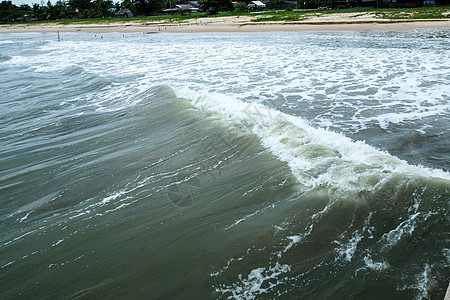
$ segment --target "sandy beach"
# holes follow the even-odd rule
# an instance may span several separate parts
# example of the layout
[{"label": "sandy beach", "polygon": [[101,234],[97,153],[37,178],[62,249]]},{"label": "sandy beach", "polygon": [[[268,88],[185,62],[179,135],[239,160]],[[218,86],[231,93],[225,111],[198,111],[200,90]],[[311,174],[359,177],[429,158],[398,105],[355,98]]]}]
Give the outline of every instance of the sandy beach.
[{"label": "sandy beach", "polygon": [[187,22],[175,24],[167,21],[149,22],[140,22],[136,21],[95,24],[84,24],[80,23],[76,24],[65,25],[54,23],[50,24],[46,23],[38,24],[6,24],[0,25],[0,33],[45,32],[75,32],[79,31],[84,32],[100,33],[117,32],[141,32],[145,33],[168,32],[176,33],[217,32],[255,32],[278,31],[363,31],[371,30],[390,31],[400,31],[427,28],[450,28],[450,19],[421,19],[417,20],[393,19],[384,19],[376,18],[373,13],[336,13],[332,14],[312,16],[308,19],[303,21],[289,22],[282,21],[278,22],[252,22],[252,20],[262,15],[248,16],[208,17],[188,20]]}]

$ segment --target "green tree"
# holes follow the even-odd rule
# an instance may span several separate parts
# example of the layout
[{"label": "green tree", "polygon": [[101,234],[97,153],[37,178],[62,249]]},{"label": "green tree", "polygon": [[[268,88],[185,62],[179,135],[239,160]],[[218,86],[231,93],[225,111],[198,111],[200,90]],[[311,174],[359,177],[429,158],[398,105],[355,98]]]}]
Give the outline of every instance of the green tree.
[{"label": "green tree", "polygon": [[135,3],[135,1],[133,0],[123,0],[120,5],[120,8],[127,8],[134,12],[136,12]]},{"label": "green tree", "polygon": [[331,7],[332,5],[332,1],[330,0],[297,0],[297,7],[300,8],[316,9],[319,7],[323,6],[327,6]]},{"label": "green tree", "polygon": [[95,2],[96,8],[100,17],[107,17],[111,15],[111,14],[109,11],[110,8],[114,7],[114,5],[112,1],[110,0],[96,0]]},{"label": "green tree", "polygon": [[32,7],[27,4],[22,4],[18,9],[18,11],[23,22],[24,21],[28,21],[30,20],[35,19],[36,15],[33,10]]},{"label": "green tree", "polygon": [[90,0],[69,0],[68,2],[68,6],[73,9],[84,10],[88,10],[93,8],[94,7],[94,3]]},{"label": "green tree", "polygon": [[65,19],[69,18],[74,17],[74,13],[70,10],[65,1],[59,0],[58,0],[53,7],[53,11],[52,16],[54,19]]},{"label": "green tree", "polygon": [[12,21],[20,16],[19,8],[10,1],[4,1],[0,3],[0,21]]},{"label": "green tree", "polygon": [[69,8],[75,13],[75,17],[80,18],[88,18],[93,17],[97,15],[97,11],[95,5],[95,3],[90,0],[69,0],[68,3]]},{"label": "green tree", "polygon": [[272,9],[280,9],[284,8],[285,5],[283,1],[281,0],[271,0],[266,4],[267,6],[268,7]]},{"label": "green tree", "polygon": [[44,7],[40,5],[35,3],[36,4],[33,4],[32,10],[35,17],[40,21],[46,19],[43,16],[44,11]]},{"label": "green tree", "polygon": [[200,3],[203,9],[208,13],[212,14],[216,14],[220,11],[231,11],[233,10],[233,6],[231,2],[231,0],[201,0]]},{"label": "green tree", "polygon": [[136,0],[134,3],[134,8],[136,12],[136,14],[143,15],[151,15],[165,8],[165,1],[163,0]]},{"label": "green tree", "polygon": [[244,2],[239,2],[235,4],[234,5],[234,11],[237,12],[246,12],[248,9],[247,4]]}]

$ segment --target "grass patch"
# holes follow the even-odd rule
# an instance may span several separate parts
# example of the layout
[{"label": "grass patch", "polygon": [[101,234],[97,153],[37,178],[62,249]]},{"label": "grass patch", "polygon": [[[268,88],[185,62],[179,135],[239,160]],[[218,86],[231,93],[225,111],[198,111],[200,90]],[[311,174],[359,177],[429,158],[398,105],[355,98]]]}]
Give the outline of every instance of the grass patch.
[{"label": "grass patch", "polygon": [[273,11],[267,12],[267,16],[260,16],[252,20],[252,22],[258,22],[279,21],[302,21],[307,19],[313,16],[317,16],[330,14],[341,13],[369,12],[376,10],[373,8],[349,8],[351,9],[327,10],[306,10],[284,11]]},{"label": "grass patch", "polygon": [[374,13],[376,18],[391,19],[446,19],[450,18],[450,6],[443,6],[439,7],[401,8],[386,8],[378,9],[380,8],[361,7],[331,10],[297,10],[289,12],[289,11],[268,11],[265,16],[259,16],[251,21],[254,22],[285,21],[300,21],[305,20],[312,16],[318,16],[332,14],[339,14],[360,13],[350,17],[355,17],[362,16],[367,13]]},{"label": "grass patch", "polygon": [[352,8],[338,9],[331,10],[315,11],[318,13],[325,14],[344,13],[362,13],[373,12],[378,10],[377,8],[367,7],[356,7]]},{"label": "grass patch", "polygon": [[380,18],[389,19],[446,19],[450,18],[450,6],[442,6],[440,7],[425,7],[415,8],[401,9],[395,8],[379,10],[376,11],[376,17]]},{"label": "grass patch", "polygon": [[287,14],[282,13],[278,13],[268,16],[264,16],[258,17],[252,20],[252,22],[262,22],[283,21],[301,21],[307,19],[306,15],[293,12],[291,13],[285,13]]},{"label": "grass patch", "polygon": [[55,21],[57,23],[66,25],[69,24],[101,24],[116,23],[139,22],[143,23],[148,22],[180,22],[189,19],[195,19],[200,17],[205,14],[194,13],[196,14],[173,14],[167,15],[145,16],[139,16],[131,18],[110,18],[88,19],[75,19]]},{"label": "grass patch", "polygon": [[101,18],[79,19],[67,19],[59,20],[37,21],[27,22],[26,24],[34,25],[37,24],[56,24],[60,25],[83,24],[103,24],[116,23],[139,22],[146,22],[151,21],[164,20],[168,19],[168,15],[160,18],[150,17],[145,17],[123,18]]},{"label": "grass patch", "polygon": [[131,18],[103,18],[81,19],[69,19],[59,20],[39,21],[29,22],[26,24],[58,24],[62,25],[81,24],[98,24],[121,23],[136,22],[143,23],[150,22],[173,23],[180,23],[205,17],[211,18],[228,16],[249,15],[249,13],[241,13],[222,12],[211,16],[204,13],[176,14],[169,14],[150,16],[139,16]]}]

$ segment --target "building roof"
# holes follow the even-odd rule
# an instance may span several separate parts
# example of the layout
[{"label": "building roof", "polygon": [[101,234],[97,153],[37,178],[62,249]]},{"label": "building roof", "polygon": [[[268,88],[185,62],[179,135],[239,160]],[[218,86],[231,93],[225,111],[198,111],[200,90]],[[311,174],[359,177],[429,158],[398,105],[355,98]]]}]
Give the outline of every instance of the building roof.
[{"label": "building roof", "polygon": [[260,1],[253,1],[249,3],[252,4],[253,4],[257,6],[261,6],[265,7],[266,5]]},{"label": "building roof", "polygon": [[161,10],[164,12],[177,12],[181,10],[184,11],[192,12],[196,12],[200,9],[190,4],[178,4],[173,8],[172,8]]},{"label": "building roof", "polygon": [[175,6],[183,10],[188,11],[198,10],[199,9],[189,4],[180,4]]},{"label": "building roof", "polygon": [[130,10],[126,8],[123,8],[119,10],[116,14],[118,15],[122,15],[126,14],[130,12],[132,13],[131,10]]},{"label": "building roof", "polygon": [[186,3],[196,8],[200,8],[200,5],[198,1],[189,1]]}]

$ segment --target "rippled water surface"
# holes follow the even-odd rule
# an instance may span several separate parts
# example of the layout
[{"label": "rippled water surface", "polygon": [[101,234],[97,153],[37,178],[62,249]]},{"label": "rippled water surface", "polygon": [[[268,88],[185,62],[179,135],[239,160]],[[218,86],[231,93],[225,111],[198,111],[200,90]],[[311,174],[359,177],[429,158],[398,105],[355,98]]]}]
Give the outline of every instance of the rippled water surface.
[{"label": "rippled water surface", "polygon": [[64,33],[59,43],[56,34],[0,34],[0,221],[0,298],[73,298],[312,299],[442,299],[449,282],[450,116],[450,32],[447,28],[405,32],[136,34],[112,34]]}]

